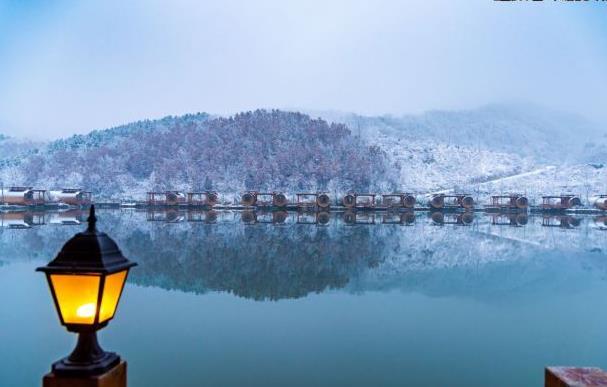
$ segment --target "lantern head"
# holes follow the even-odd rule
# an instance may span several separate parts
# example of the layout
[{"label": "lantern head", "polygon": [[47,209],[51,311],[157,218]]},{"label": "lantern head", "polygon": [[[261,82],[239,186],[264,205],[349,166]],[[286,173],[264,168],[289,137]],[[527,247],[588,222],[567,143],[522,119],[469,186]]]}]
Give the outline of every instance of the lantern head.
[{"label": "lantern head", "polygon": [[102,329],[113,318],[130,268],[137,265],[123,256],[117,245],[107,234],[97,231],[94,206],[91,206],[87,229],[83,232],[77,234],[65,244],[55,259],[46,266],[36,269],[45,273],[61,323],[70,331],[78,332]]}]

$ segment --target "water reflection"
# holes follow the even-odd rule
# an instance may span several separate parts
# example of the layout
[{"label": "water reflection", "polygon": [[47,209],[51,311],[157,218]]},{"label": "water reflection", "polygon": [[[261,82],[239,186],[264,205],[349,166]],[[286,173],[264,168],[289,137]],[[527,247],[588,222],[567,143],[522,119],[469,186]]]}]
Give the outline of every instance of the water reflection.
[{"label": "water reflection", "polygon": [[495,226],[504,226],[521,227],[527,225],[529,218],[527,213],[509,212],[511,213],[491,213],[487,215],[491,218],[491,224]]},{"label": "water reflection", "polygon": [[48,219],[48,223],[55,225],[79,225],[83,222],[85,222],[88,216],[88,212],[83,211],[79,209],[73,209],[69,210],[48,213],[46,217]]},{"label": "water reflection", "polygon": [[[474,378],[463,381],[464,385],[538,385],[525,371],[540,376],[544,363],[584,364],[605,361],[600,328],[606,320],[598,306],[607,286],[607,217],[576,216],[574,221],[562,216],[475,213],[471,219],[456,213],[397,212],[351,213],[260,211],[184,211],[150,212],[133,210],[99,210],[99,228],[114,237],[126,255],[140,264],[128,277],[131,284],[120,318],[121,329],[109,330],[106,337],[120,343],[133,365],[134,384],[147,386],[188,384],[231,385],[283,385],[298,375],[315,375],[300,379],[302,385],[315,385],[322,379],[334,384],[373,385],[379,375],[397,375],[383,384],[406,385],[448,385],[452,375],[432,373],[448,362],[461,375],[474,368]],[[59,334],[32,335],[33,327],[54,327],[56,317],[38,305],[48,305],[47,293],[31,269],[52,258],[70,236],[83,229],[84,214],[68,212],[24,213],[0,214],[8,222],[26,223],[30,228],[0,227],[0,273],[9,296],[5,328],[6,369],[32,375],[46,368],[46,361],[70,346],[60,342],[43,346],[46,352],[38,357],[37,343]],[[403,369],[402,359],[417,359],[415,374]],[[363,380],[351,370],[361,370],[366,376],[370,363],[376,372]],[[252,376],[249,371],[258,368],[262,358],[267,368]],[[0,385],[30,385],[34,383],[8,383],[0,377]],[[236,369],[241,379],[224,379]],[[344,367],[335,369],[335,359],[342,359]],[[265,376],[282,374],[284,378],[269,380]],[[29,358],[26,365],[10,360]],[[443,351],[446,342],[457,351]],[[358,348],[368,349],[361,358]],[[175,353],[184,354],[175,363]]]},{"label": "water reflection", "polygon": [[598,229],[603,230],[607,230],[607,216],[598,216],[594,218],[594,224]]},{"label": "water reflection", "polygon": [[147,221],[154,221],[169,222],[173,223],[177,222],[181,222],[185,220],[185,213],[181,212],[176,209],[169,209],[165,211],[159,210],[154,210],[152,209],[147,211],[146,216],[147,214]]},{"label": "water reflection", "polygon": [[268,213],[264,213],[262,217],[259,221],[262,223],[270,223],[276,225],[281,225],[285,224],[289,216],[289,212],[280,210],[278,211],[273,211]]},{"label": "water reflection", "polygon": [[[607,235],[600,230],[607,229],[606,217],[539,216],[513,213],[480,215],[470,212],[435,212],[431,213],[346,211],[342,213],[267,211],[165,211],[100,211],[102,227],[116,239],[127,256],[137,257],[141,265],[130,275],[130,281],[140,285],[198,293],[222,291],[257,300],[274,300],[300,297],[333,289],[364,290],[394,288],[446,294],[467,293],[476,286],[486,286],[496,268],[500,271],[499,286],[512,289],[528,286],[535,280],[552,275],[555,285],[560,280],[551,273],[551,264],[541,258],[555,252],[577,257],[581,254],[591,254],[570,263],[584,269],[604,276]],[[0,249],[4,261],[52,258],[65,241],[81,228],[87,214],[80,211],[32,212],[0,213]],[[536,263],[531,272],[526,265],[532,261]],[[443,278],[448,271],[449,282]],[[481,291],[473,297],[483,297]]]},{"label": "water reflection", "polygon": [[430,213],[430,217],[432,220],[434,225],[440,225],[438,226],[449,225],[468,226],[473,224],[476,215],[472,212],[437,212],[439,211]]},{"label": "water reflection", "polygon": [[210,210],[206,211],[188,211],[187,216],[187,222],[200,222],[208,224],[213,224],[217,222],[219,214],[219,212],[214,210]]},{"label": "water reflection", "polygon": [[331,214],[327,212],[323,211],[318,212],[308,211],[298,211],[296,215],[296,223],[306,225],[304,224],[313,225],[326,226],[330,224],[331,218]]},{"label": "water reflection", "polygon": [[19,212],[14,212],[0,213],[0,227],[18,229],[24,228],[28,228],[45,224],[46,220],[43,212],[17,211]]},{"label": "water reflection", "polygon": [[28,211],[30,210],[18,211],[0,212],[0,227],[20,229],[21,228],[29,228],[46,224],[59,225],[79,225],[84,221],[88,215],[84,212],[78,209],[71,209],[67,210],[49,212],[41,211]]},{"label": "water reflection", "polygon": [[[133,281],[141,284],[202,293],[211,290],[227,291],[237,295],[258,300],[302,297],[310,293],[343,287],[355,273],[377,265],[380,259],[381,240],[373,238],[369,230],[363,228],[349,229],[303,228],[277,227],[263,224],[265,220],[273,221],[274,213],[267,218],[252,211],[244,211],[240,214],[242,222],[225,224],[215,228],[202,227],[157,228],[148,232],[137,230],[130,237],[124,238],[120,245],[126,250],[143,252],[144,261],[131,277]],[[284,225],[283,213],[277,213],[279,225]]]},{"label": "water reflection", "polygon": [[365,212],[351,211],[350,210],[343,213],[343,220],[346,225],[375,225],[375,212],[373,212],[363,211]]},{"label": "water reflection", "polygon": [[254,210],[246,210],[241,212],[241,219],[242,223],[247,224],[249,225],[254,224],[257,222],[257,212]]},{"label": "water reflection", "polygon": [[542,216],[542,226],[547,227],[572,228],[580,227],[582,221],[580,217],[576,217],[568,215],[555,215],[551,216]]}]

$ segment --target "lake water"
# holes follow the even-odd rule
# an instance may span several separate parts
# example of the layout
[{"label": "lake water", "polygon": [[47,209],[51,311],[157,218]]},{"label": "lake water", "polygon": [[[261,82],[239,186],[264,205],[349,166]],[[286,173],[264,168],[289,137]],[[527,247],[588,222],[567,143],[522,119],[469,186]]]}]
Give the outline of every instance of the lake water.
[{"label": "lake water", "polygon": [[[127,257],[139,263],[132,271],[115,319],[99,335],[104,349],[118,352],[129,364],[129,386],[542,386],[545,365],[607,366],[607,227],[602,218],[493,217],[478,213],[472,218],[422,213],[401,216],[337,214],[319,216],[293,213],[190,212],[141,212],[133,210],[98,210],[99,228],[115,239]],[[34,269],[52,259],[65,241],[81,229],[86,214],[75,211],[60,213],[1,214],[0,241],[0,386],[37,386],[54,361],[70,353],[76,338],[60,327],[44,277]]]}]

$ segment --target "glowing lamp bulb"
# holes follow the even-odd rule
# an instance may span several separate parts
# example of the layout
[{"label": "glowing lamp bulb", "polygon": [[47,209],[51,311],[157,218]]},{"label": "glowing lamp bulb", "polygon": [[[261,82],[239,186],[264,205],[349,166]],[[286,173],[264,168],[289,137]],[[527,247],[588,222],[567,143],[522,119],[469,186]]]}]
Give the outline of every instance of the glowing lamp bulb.
[{"label": "glowing lamp bulb", "polygon": [[93,303],[88,303],[83,305],[82,305],[77,309],[76,313],[78,317],[80,317],[85,318],[94,316],[96,309],[95,304]]}]

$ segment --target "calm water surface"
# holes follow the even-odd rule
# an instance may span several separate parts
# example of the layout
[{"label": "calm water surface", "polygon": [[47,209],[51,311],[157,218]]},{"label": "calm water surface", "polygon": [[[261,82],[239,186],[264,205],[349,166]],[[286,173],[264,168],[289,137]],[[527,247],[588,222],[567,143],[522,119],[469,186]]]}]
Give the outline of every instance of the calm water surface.
[{"label": "calm water surface", "polygon": [[[130,386],[540,386],[545,365],[589,365],[607,368],[607,255],[607,232],[603,219],[592,217],[515,219],[478,214],[472,219],[418,213],[415,217],[401,216],[334,214],[327,218],[293,213],[187,212],[150,213],[126,210],[99,212],[99,227],[110,234],[139,266],[133,269],[116,317],[100,334],[103,347],[121,354],[128,361]],[[4,214],[0,216],[0,345],[0,386],[38,386],[52,362],[69,353],[76,339],[59,325],[44,278],[33,270],[51,260],[67,239],[82,229],[83,213]]]}]

